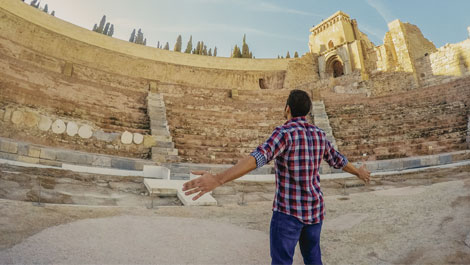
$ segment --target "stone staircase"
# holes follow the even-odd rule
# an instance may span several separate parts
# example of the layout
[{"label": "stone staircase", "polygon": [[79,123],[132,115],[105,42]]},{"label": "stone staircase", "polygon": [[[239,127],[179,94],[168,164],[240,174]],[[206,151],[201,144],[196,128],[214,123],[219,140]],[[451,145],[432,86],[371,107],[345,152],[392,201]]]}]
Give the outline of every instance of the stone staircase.
[{"label": "stone staircase", "polygon": [[313,116],[314,124],[318,127],[325,131],[327,138],[331,143],[337,151],[338,145],[337,147],[336,141],[333,135],[332,129],[327,115],[323,101],[313,101],[312,104],[312,108],[311,115]]},{"label": "stone staircase", "polygon": [[170,163],[179,162],[180,160],[178,155],[178,151],[175,147],[170,133],[166,116],[166,111],[165,104],[163,99],[163,95],[157,93],[149,92],[147,99],[148,115],[150,119],[150,124],[151,134],[156,142],[154,147],[152,147],[152,160],[158,163]]}]

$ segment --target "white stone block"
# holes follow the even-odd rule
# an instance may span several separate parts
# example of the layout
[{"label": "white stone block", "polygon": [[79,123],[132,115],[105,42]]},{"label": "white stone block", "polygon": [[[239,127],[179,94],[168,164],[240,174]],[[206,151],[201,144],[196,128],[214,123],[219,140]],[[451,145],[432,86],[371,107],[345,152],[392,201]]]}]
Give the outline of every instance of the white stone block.
[{"label": "white stone block", "polygon": [[52,121],[49,117],[45,116],[41,116],[40,119],[38,126],[38,129],[42,131],[48,131],[50,128],[52,124]]},{"label": "white stone block", "polygon": [[68,122],[67,125],[67,127],[66,131],[67,135],[72,136],[72,137],[76,135],[78,132],[78,125],[76,123],[72,122]]},{"label": "white stone block", "polygon": [[186,181],[184,180],[168,180],[148,179],[144,179],[144,183],[148,190],[150,194],[153,194],[163,196],[172,196],[176,195],[181,201],[185,206],[213,206],[217,205],[217,201],[214,199],[210,193],[204,195],[195,201],[191,200],[198,194],[188,195],[190,196],[185,195],[182,189],[183,186]]},{"label": "white stone block", "polygon": [[18,125],[23,122],[24,118],[23,112],[17,110],[13,112],[11,118],[12,123],[15,123],[13,124]]},{"label": "white stone block", "polygon": [[133,134],[127,131],[125,131],[121,136],[121,142],[124,144],[131,144],[133,140]]},{"label": "white stone block", "polygon": [[52,131],[57,134],[61,134],[65,132],[66,128],[66,126],[64,122],[61,120],[59,119],[52,123]]},{"label": "white stone block", "polygon": [[143,143],[143,139],[144,139],[143,135],[139,133],[134,133],[133,136],[133,140],[135,144],[139,144],[138,145]]},{"label": "white stone block", "polygon": [[170,169],[166,168],[167,167],[158,166],[144,165],[143,168],[143,173],[145,178],[149,178],[160,179],[170,180]]},{"label": "white stone block", "polygon": [[202,196],[198,199],[194,201],[193,199],[197,194],[190,195],[188,196],[183,193],[183,192],[179,192],[178,191],[177,196],[180,200],[185,206],[216,206],[218,202],[214,199],[210,193],[207,193]]},{"label": "white stone block", "polygon": [[91,126],[87,125],[82,125],[78,131],[78,133],[81,138],[88,139],[92,137],[93,133]]}]

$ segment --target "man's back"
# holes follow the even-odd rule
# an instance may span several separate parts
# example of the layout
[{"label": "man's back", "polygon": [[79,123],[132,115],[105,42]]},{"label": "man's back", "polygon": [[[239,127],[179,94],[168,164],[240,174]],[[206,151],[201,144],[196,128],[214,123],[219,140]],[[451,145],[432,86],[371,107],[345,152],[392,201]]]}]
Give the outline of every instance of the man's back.
[{"label": "man's back", "polygon": [[346,158],[335,150],[327,139],[325,132],[316,126],[308,123],[304,117],[297,117],[288,121],[283,125],[276,128],[270,138],[263,144],[258,147],[252,154],[256,159],[258,168],[274,159],[276,179],[276,192],[273,206],[273,210],[291,215],[296,217],[304,223],[309,224],[318,223],[323,220],[324,212],[324,207],[323,196],[320,187],[320,181],[319,170],[322,159],[324,159],[332,166],[339,168],[344,167],[348,162]]}]

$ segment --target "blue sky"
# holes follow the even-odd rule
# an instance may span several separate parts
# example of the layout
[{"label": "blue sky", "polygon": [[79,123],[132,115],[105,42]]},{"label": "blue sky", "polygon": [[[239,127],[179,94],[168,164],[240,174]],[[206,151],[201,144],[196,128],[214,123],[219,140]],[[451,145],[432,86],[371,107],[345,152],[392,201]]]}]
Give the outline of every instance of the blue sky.
[{"label": "blue sky", "polygon": [[454,43],[462,41],[467,38],[467,26],[470,26],[470,0],[295,0],[130,0],[41,0],[43,4],[47,3],[50,11],[55,9],[57,17],[86,28],[91,29],[95,23],[99,22],[103,14],[107,15],[108,21],[115,25],[115,38],[129,40],[132,29],[141,28],[145,35],[148,46],[156,46],[157,42],[169,42],[172,50],[178,34],[182,35],[184,49],[191,34],[193,38],[193,46],[200,39],[210,47],[217,46],[219,56],[229,56],[234,45],[242,42],[243,34],[247,34],[247,42],[256,58],[276,58],[278,54],[285,56],[286,52],[303,54],[308,51],[308,43],[309,29],[337,11],[342,10],[358,21],[359,29],[367,35],[377,45],[382,44],[384,35],[388,29],[387,22],[397,19],[417,25],[426,37],[439,47],[447,43]]}]

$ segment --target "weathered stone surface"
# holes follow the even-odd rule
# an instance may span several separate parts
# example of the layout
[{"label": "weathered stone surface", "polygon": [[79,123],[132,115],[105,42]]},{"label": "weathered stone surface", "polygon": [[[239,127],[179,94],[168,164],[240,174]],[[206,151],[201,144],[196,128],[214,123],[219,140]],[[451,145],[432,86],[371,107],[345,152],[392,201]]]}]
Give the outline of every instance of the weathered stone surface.
[{"label": "weathered stone surface", "polygon": [[39,158],[41,153],[41,148],[33,146],[29,146],[28,155],[28,156],[36,158]]},{"label": "weathered stone surface", "polygon": [[440,155],[439,158],[439,162],[442,166],[442,164],[447,164],[452,163],[452,156],[447,154],[445,155]]},{"label": "weathered stone surface", "polygon": [[73,73],[73,64],[69,62],[66,62],[63,68],[63,74],[67,76],[71,77]]},{"label": "weathered stone surface", "polygon": [[102,156],[98,155],[95,155],[93,158],[92,166],[105,167],[111,167],[111,157]]},{"label": "weathered stone surface", "polygon": [[79,128],[78,133],[78,135],[82,138],[84,139],[88,139],[92,137],[93,134],[92,127],[88,125],[83,125]]},{"label": "weathered stone surface", "polygon": [[48,166],[61,167],[62,165],[62,163],[57,161],[50,160],[44,159],[39,159],[39,164]]},{"label": "weathered stone surface", "polygon": [[19,142],[18,145],[18,150],[17,154],[20,155],[24,156],[28,156],[29,149],[29,145],[28,144]]},{"label": "weathered stone surface", "polygon": [[145,148],[149,148],[153,147],[157,145],[157,141],[155,137],[151,135],[145,135],[144,138],[143,143]]},{"label": "weathered stone surface", "polygon": [[133,136],[133,142],[136,144],[142,144],[144,139],[143,135],[139,133],[134,133]]},{"label": "weathered stone surface", "polygon": [[61,134],[65,132],[66,128],[66,126],[64,122],[62,120],[58,119],[52,123],[52,131],[57,134]]},{"label": "weathered stone surface", "polygon": [[3,118],[3,121],[7,122],[11,120],[11,116],[13,111],[12,109],[8,109],[8,107],[5,111]]},{"label": "weathered stone surface", "polygon": [[0,120],[3,121],[5,112],[5,110],[1,109],[0,110]]},{"label": "weathered stone surface", "polygon": [[56,151],[51,149],[43,148],[41,148],[41,152],[39,157],[42,159],[52,160],[56,160]]},{"label": "weathered stone surface", "polygon": [[147,178],[166,179],[170,180],[170,171],[168,168],[160,166],[156,166],[144,165],[143,168],[144,177]]},{"label": "weathered stone surface", "polygon": [[28,127],[36,127],[38,124],[40,119],[39,115],[33,112],[29,112],[29,111],[24,113],[24,124]]},{"label": "weathered stone surface", "polygon": [[70,151],[58,151],[56,154],[56,160],[68,163],[82,165],[91,165],[92,161],[92,155],[90,155],[82,153]]},{"label": "weathered stone surface", "polygon": [[133,134],[127,131],[125,131],[121,136],[121,142],[124,144],[131,144],[133,140]]},{"label": "weathered stone surface", "polygon": [[135,170],[135,161],[130,159],[116,158],[112,158],[111,163],[111,167],[113,168],[129,170]]},{"label": "weathered stone surface", "polygon": [[39,164],[39,158],[35,158],[27,156],[18,156],[18,157],[17,161],[27,163],[35,164]]},{"label": "weathered stone surface", "polygon": [[38,125],[38,129],[42,131],[47,131],[51,128],[52,122],[52,121],[49,117],[41,115]]},{"label": "weathered stone surface", "polygon": [[101,130],[99,130],[94,132],[93,131],[93,136],[98,140],[107,142],[108,143],[112,142],[116,139],[119,138],[120,134],[118,133],[107,133]]},{"label": "weathered stone surface", "polygon": [[2,152],[11,153],[15,154],[18,153],[18,144],[14,142],[8,141],[1,141],[0,144],[0,151]]},{"label": "weathered stone surface", "polygon": [[74,137],[72,136],[75,136],[78,132],[78,128],[79,130],[78,125],[74,122],[69,122],[67,123],[67,127],[66,131],[67,135]]},{"label": "weathered stone surface", "polygon": [[23,123],[24,119],[24,115],[22,111],[17,110],[13,112],[11,118],[12,123],[16,124],[14,125],[18,125],[22,123]]}]

